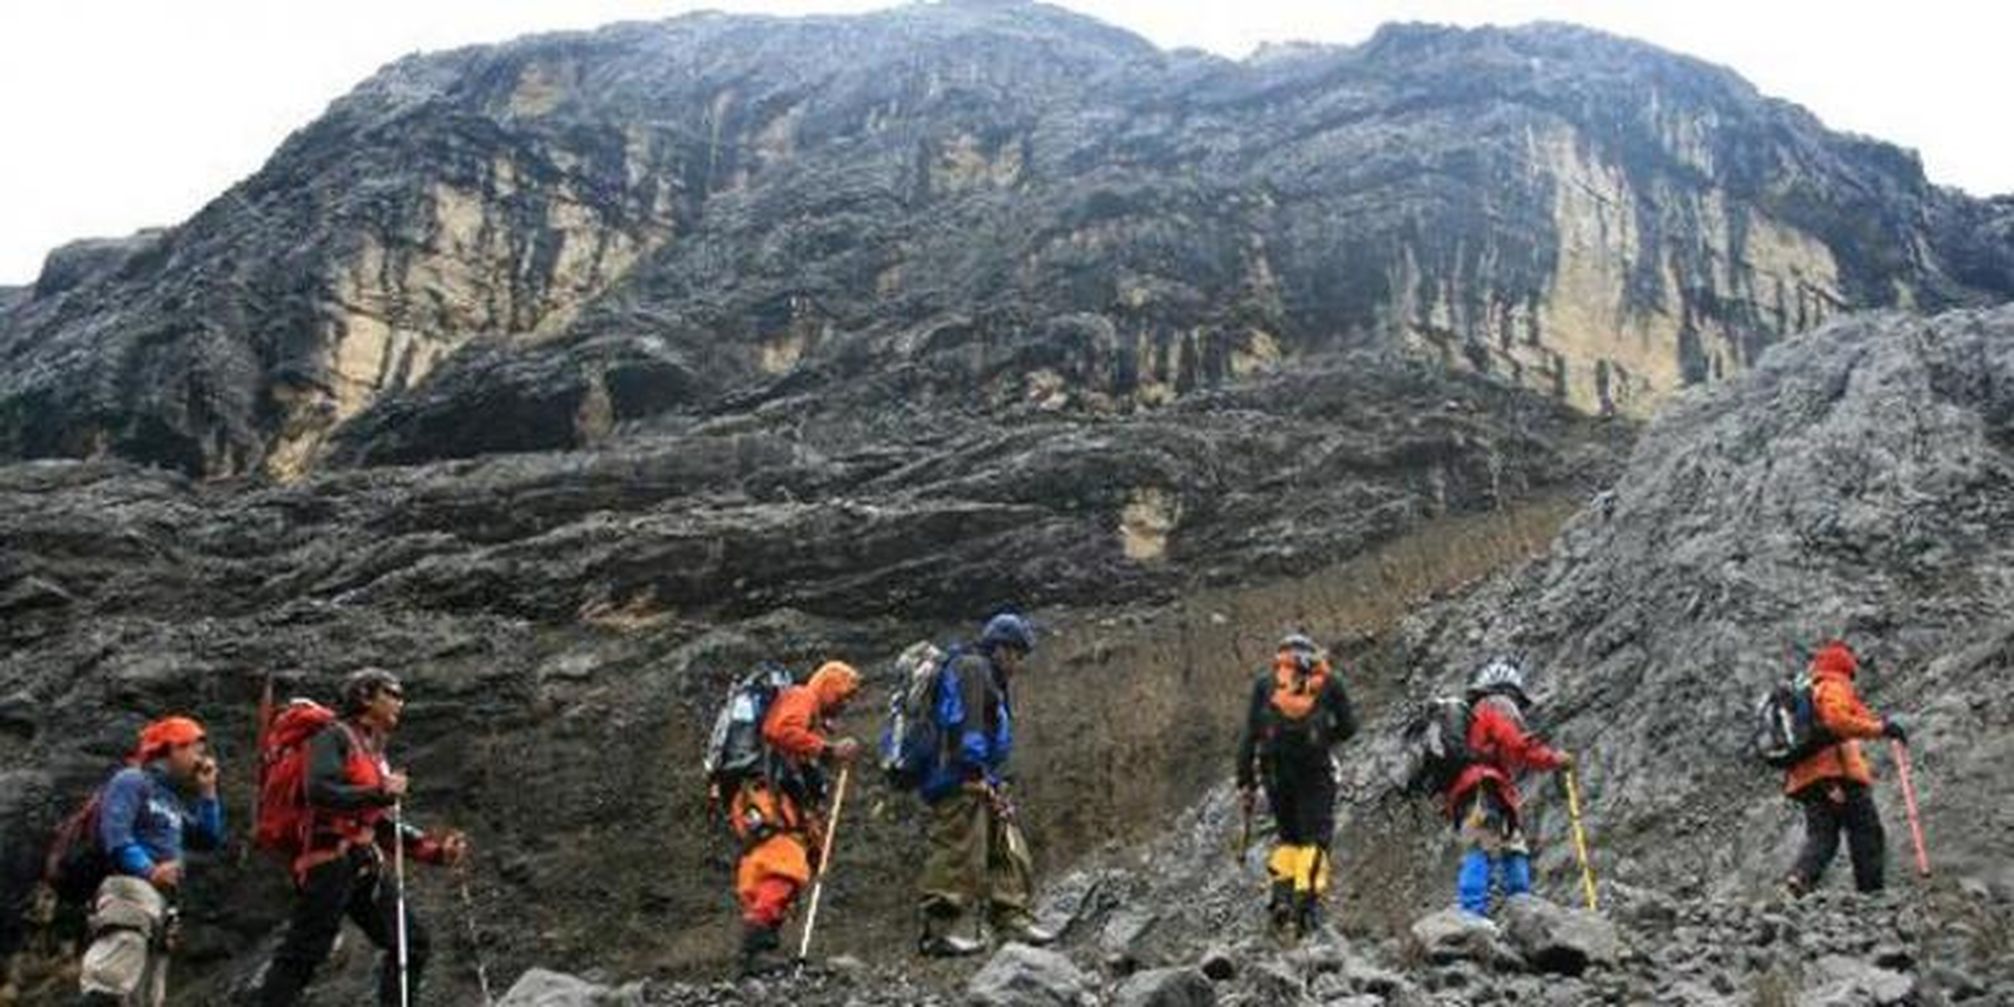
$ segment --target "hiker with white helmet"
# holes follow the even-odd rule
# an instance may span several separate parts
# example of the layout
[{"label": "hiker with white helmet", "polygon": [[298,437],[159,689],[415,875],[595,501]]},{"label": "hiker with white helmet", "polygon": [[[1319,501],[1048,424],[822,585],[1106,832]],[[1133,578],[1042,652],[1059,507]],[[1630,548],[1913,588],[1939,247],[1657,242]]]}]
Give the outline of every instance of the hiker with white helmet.
[{"label": "hiker with white helmet", "polygon": [[1467,691],[1470,714],[1466,735],[1468,761],[1447,791],[1447,810],[1467,849],[1460,865],[1457,882],[1458,901],[1462,910],[1482,917],[1489,913],[1492,886],[1505,898],[1531,891],[1531,865],[1528,845],[1520,824],[1520,794],[1516,779],[1526,772],[1571,769],[1573,756],[1543,743],[1526,727],[1525,714],[1533,704],[1525,690],[1524,672],[1512,658],[1497,657],[1484,664],[1471,678]]}]

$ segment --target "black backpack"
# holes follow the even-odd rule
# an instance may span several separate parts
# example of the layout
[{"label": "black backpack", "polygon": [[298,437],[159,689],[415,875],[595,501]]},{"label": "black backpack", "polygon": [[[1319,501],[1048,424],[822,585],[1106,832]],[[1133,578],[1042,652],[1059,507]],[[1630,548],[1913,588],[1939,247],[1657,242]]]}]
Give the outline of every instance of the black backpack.
[{"label": "black backpack", "polygon": [[1426,702],[1402,730],[1403,762],[1399,788],[1409,797],[1446,794],[1464,769],[1475,760],[1466,742],[1471,720],[1471,705],[1461,697],[1439,697]]},{"label": "black backpack", "polygon": [[113,872],[111,862],[101,847],[98,838],[103,787],[93,793],[57,827],[45,858],[42,880],[64,904],[90,905],[101,883]]},{"label": "black backpack", "polygon": [[765,662],[733,685],[716,716],[704,756],[703,769],[711,796],[724,801],[746,777],[773,773],[769,750],[761,735],[763,720],[778,693],[795,682],[787,669],[773,663]]},{"label": "black backpack", "polygon": [[1788,769],[1839,739],[1826,729],[1817,716],[1812,683],[1808,676],[1801,675],[1793,679],[1775,684],[1754,705],[1749,747],[1752,755],[1767,766],[1778,769]]}]

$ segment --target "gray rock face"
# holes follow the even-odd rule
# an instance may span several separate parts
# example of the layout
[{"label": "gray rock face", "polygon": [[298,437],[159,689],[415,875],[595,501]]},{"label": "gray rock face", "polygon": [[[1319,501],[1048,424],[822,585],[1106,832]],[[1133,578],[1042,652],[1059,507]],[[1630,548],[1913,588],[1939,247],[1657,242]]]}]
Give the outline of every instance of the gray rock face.
[{"label": "gray rock face", "polygon": [[1217,1001],[1214,987],[1201,969],[1182,967],[1149,970],[1129,977],[1116,988],[1109,1000],[1111,1007],[1214,1007]]},{"label": "gray rock face", "polygon": [[968,983],[966,989],[968,1002],[978,1007],[1076,1007],[1088,998],[1093,987],[1091,980],[1066,957],[1058,952],[1010,943],[1001,949]]},{"label": "gray rock face", "polygon": [[[1988,869],[1988,838],[2014,820],[1973,812],[2014,796],[2001,765],[2014,751],[2006,717],[1982,697],[1995,693],[2014,625],[2014,544],[1997,530],[2014,525],[2014,309],[1919,318],[1885,315],[1847,321],[1773,350],[1747,379],[1684,398],[1647,431],[1614,493],[1567,525],[1547,560],[1487,586],[1452,609],[1415,618],[1402,643],[1422,673],[1415,691],[1445,690],[1493,652],[1523,652],[1552,737],[1585,755],[1580,771],[1600,871],[1625,882],[1697,876],[1722,893],[1760,890],[1785,871],[1802,823],[1780,796],[1781,777],[1746,756],[1749,707],[1768,685],[1799,670],[1808,647],[1842,636],[1870,661],[1858,684],[1873,709],[1910,722],[1919,783],[1970,795],[1957,806],[1935,799],[1922,807],[1937,866],[1959,876]],[[1889,828],[1890,881],[1902,884],[1913,863],[1894,761],[1886,743],[1863,742],[1880,778],[1875,797]],[[1535,787],[1531,826],[1563,879],[1574,873],[1561,794],[1549,784]],[[1366,831],[1354,843],[1382,842]]]},{"label": "gray rock face", "polygon": [[1509,899],[1504,908],[1504,930],[1512,944],[1533,968],[1544,973],[1579,976],[1591,966],[1614,965],[1621,952],[1621,946],[1614,925],[1601,916],[1588,910],[1564,908],[1534,896],[1520,896]]},{"label": "gray rock face", "polygon": [[408,58],[383,69],[290,138],[260,171],[169,232],[60,249],[33,290],[0,315],[0,457],[117,455],[208,476],[262,471],[289,478],[329,463],[388,463],[600,444],[626,423],[703,418],[730,404],[889,375],[927,412],[1027,404],[1101,414],[1144,408],[1233,382],[1263,363],[1370,344],[1504,377],[1591,411],[1643,414],[1675,388],[1747,369],[1765,346],[1852,307],[1961,304],[2014,292],[2014,212],[1930,185],[1911,153],[1837,133],[1716,67],[1564,25],[1465,30],[1393,25],[1359,47],[1307,47],[1238,62],[1156,48],[1125,32],[1040,4],[921,4],[858,17],[789,20],[698,15]]},{"label": "gray rock face", "polygon": [[594,984],[570,975],[535,968],[529,970],[516,981],[498,1002],[498,1007],[612,1007],[640,1003],[638,999],[618,995],[606,987]]},{"label": "gray rock face", "polygon": [[1909,976],[1845,957],[1835,955],[1819,959],[1798,1000],[1801,1007],[1883,1007],[1913,1002],[1917,985]]}]

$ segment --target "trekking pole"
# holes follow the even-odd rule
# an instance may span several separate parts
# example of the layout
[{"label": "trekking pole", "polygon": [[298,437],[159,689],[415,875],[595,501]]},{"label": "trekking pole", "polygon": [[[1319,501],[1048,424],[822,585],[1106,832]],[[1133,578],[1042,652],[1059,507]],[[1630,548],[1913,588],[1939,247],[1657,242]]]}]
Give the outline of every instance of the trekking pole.
[{"label": "trekking pole", "polygon": [[402,803],[394,803],[392,810],[394,849],[396,932],[396,952],[399,977],[399,1007],[409,1007],[408,942],[406,919],[403,848],[405,844],[405,837],[402,816]]},{"label": "trekking pole", "polygon": [[494,1003],[481,948],[480,936],[475,922],[475,908],[468,882],[468,869],[465,862],[456,869],[461,900],[463,904],[465,925],[468,932],[483,1004],[488,1007]]},{"label": "trekking pole", "polygon": [[1251,840],[1252,823],[1254,811],[1254,801],[1248,793],[1241,792],[1240,797],[1242,824],[1239,842],[1233,857],[1241,868],[1245,864]]},{"label": "trekking pole", "polygon": [[1927,878],[1931,872],[1927,856],[1915,792],[1912,780],[1907,746],[1898,739],[1891,739],[1892,752],[1895,757],[1913,844],[1918,874]]},{"label": "trekking pole", "polygon": [[1576,854],[1581,870],[1585,900],[1590,911],[1598,909],[1595,881],[1587,846],[1580,807],[1575,772],[1571,767],[1562,772],[1567,794],[1570,818]]},{"label": "trekking pole", "polygon": [[797,973],[801,975],[815,927],[825,877],[829,870],[835,841],[850,775],[850,765],[842,766],[836,786],[832,815],[825,834],[819,861],[817,877],[813,887],[797,960]]}]

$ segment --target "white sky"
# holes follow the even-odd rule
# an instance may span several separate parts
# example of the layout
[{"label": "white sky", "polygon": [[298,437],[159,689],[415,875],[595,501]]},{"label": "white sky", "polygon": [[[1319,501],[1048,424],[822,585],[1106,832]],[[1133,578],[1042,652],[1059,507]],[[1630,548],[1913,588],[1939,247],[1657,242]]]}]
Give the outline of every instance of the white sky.
[{"label": "white sky", "polygon": [[[32,282],[48,249],[77,237],[126,234],[141,227],[177,223],[259,165],[284,137],[378,67],[406,53],[707,8],[771,13],[852,12],[890,6],[887,0],[197,0],[0,0],[0,239],[0,284]],[[1061,4],[1135,31],[1165,47],[1194,46],[1236,57],[1269,40],[1361,41],[1380,23],[1396,20],[1513,24],[1548,18],[1592,25],[1731,66],[1768,93],[1804,104],[1835,128],[1864,133],[1920,150],[1931,179],[1979,194],[2014,193],[2014,139],[2005,103],[2014,92],[2014,57],[2008,50],[2014,8],[1987,0],[1927,0],[1831,3],[1741,0],[1060,0]]]}]

